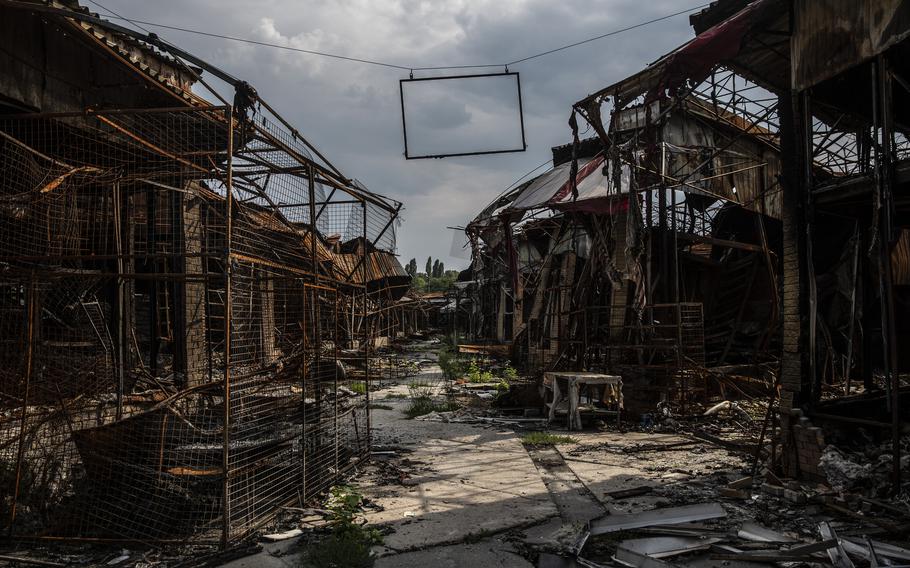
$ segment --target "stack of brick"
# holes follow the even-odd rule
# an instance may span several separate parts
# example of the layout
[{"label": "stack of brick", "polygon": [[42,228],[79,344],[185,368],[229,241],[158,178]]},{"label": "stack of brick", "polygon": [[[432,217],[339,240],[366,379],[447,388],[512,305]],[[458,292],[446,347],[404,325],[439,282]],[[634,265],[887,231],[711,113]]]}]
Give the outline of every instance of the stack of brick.
[{"label": "stack of brick", "polygon": [[817,481],[825,481],[824,472],[819,469],[819,461],[826,446],[824,432],[820,427],[813,426],[810,420],[802,415],[799,410],[794,410],[792,430],[797,458],[798,471],[801,477]]}]

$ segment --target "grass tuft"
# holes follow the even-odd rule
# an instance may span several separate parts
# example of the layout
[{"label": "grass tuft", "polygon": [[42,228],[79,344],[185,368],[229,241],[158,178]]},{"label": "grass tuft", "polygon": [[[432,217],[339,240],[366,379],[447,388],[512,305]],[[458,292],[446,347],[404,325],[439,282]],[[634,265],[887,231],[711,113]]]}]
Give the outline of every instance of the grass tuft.
[{"label": "grass tuft", "polygon": [[361,381],[362,382],[354,382],[350,384],[350,390],[358,394],[364,395],[367,391],[367,387],[366,383]]},{"label": "grass tuft", "polygon": [[394,407],[384,404],[372,403],[368,406],[372,410],[394,410]]},{"label": "grass tuft", "polygon": [[535,446],[550,446],[560,444],[568,444],[575,443],[578,441],[570,436],[558,435],[547,432],[538,431],[529,433],[521,437],[521,442],[526,445]]},{"label": "grass tuft", "polygon": [[402,393],[388,393],[390,394],[386,394],[385,399],[405,399],[409,397],[406,394]]},{"label": "grass tuft", "polygon": [[341,485],[332,488],[330,497],[325,506],[332,512],[332,532],[314,544],[309,545],[303,563],[299,566],[326,568],[368,568],[374,564],[369,549],[374,545],[381,544],[382,538],[376,529],[363,527],[357,520],[356,516],[363,497],[351,486]]},{"label": "grass tuft", "polygon": [[446,412],[456,410],[461,407],[453,402],[439,402],[435,401],[431,398],[422,396],[413,398],[410,405],[404,411],[405,415],[410,419],[428,414],[432,412]]}]

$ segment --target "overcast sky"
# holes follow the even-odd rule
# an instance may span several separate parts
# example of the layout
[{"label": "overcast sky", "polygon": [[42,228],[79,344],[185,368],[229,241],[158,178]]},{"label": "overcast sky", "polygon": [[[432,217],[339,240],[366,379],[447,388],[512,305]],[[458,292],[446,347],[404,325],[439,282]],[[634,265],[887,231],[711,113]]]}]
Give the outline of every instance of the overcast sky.
[{"label": "overcast sky", "polygon": [[[407,77],[407,72],[152,28],[166,39],[246,80],[347,175],[358,179],[371,189],[404,202],[403,223],[398,232],[398,250],[403,264],[415,256],[421,268],[429,255],[443,259],[447,268],[466,268],[468,260],[450,256],[454,234],[446,226],[461,226],[512,181],[550,158],[550,147],[571,140],[567,122],[572,102],[636,71],[691,37],[686,15],[510,67],[520,73],[528,149],[523,153],[430,160],[404,160],[398,80]],[[698,5],[699,0],[423,0],[157,0],[101,0],[101,4],[127,17],[414,67],[506,62]],[[412,127],[453,141],[462,149],[467,135],[479,135],[478,146],[490,143],[488,133],[515,133],[515,112],[489,112],[503,105],[478,102],[482,97],[461,95],[453,88],[440,101],[444,108],[437,113],[422,111]],[[90,8],[104,14],[104,10],[83,0]],[[415,77],[431,76],[429,72],[416,72]]]}]

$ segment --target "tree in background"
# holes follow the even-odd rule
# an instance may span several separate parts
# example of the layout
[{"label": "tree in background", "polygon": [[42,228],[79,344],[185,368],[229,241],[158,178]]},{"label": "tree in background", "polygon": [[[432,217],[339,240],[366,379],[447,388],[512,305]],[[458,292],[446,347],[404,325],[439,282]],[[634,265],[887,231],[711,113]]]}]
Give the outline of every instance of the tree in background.
[{"label": "tree in background", "polygon": [[426,267],[428,272],[418,272],[416,259],[412,258],[405,266],[405,270],[411,278],[413,289],[418,290],[422,289],[428,292],[443,292],[448,291],[457,279],[459,272],[456,270],[446,270],[444,264],[441,260],[428,257]]}]

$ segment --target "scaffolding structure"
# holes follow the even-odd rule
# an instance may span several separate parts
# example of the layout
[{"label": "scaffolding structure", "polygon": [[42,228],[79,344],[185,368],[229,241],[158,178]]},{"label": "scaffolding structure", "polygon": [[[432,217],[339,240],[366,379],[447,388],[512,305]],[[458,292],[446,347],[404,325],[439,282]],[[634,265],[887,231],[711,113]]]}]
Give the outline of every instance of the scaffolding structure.
[{"label": "scaffolding structure", "polygon": [[369,454],[369,389],[354,384],[369,382],[372,317],[389,299],[387,273],[371,271],[376,257],[394,252],[398,203],[371,193],[342,175],[296,132],[251,107],[206,107],[49,113],[0,117],[0,378],[0,526],[12,537],[94,539],[236,541],[271,519],[281,506],[306,503],[351,472]]}]

